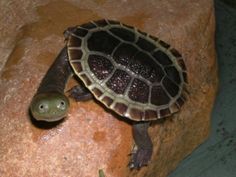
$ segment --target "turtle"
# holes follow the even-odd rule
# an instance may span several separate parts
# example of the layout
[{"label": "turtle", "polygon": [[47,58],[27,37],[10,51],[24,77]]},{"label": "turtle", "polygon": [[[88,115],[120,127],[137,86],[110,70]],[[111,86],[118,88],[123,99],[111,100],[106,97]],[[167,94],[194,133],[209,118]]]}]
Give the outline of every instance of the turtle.
[{"label": "turtle", "polygon": [[37,91],[32,100],[30,107],[31,115],[38,121],[42,121],[53,122],[61,120],[66,117],[69,106],[69,100],[65,93],[65,87],[69,78],[73,76],[78,78],[79,84],[71,88],[68,92],[70,97],[78,101],[85,101],[93,98],[104,105],[104,108],[111,110],[124,120],[130,120],[132,127],[132,133],[137,149],[131,152],[131,159],[129,165],[130,169],[138,169],[148,164],[151,158],[153,149],[153,144],[148,133],[148,128],[151,122],[163,118],[168,117],[179,111],[186,101],[187,72],[184,60],[181,54],[169,44],[154,36],[142,31],[135,27],[113,20],[105,19],[101,19],[70,27],[64,31],[65,45],[60,52],[42,80]]}]

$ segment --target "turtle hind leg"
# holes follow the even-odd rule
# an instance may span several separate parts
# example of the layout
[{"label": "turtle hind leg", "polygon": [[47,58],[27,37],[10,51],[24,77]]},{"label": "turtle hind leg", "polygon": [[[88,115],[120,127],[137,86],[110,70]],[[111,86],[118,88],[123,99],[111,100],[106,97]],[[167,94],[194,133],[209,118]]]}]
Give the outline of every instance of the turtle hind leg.
[{"label": "turtle hind leg", "polygon": [[132,130],[135,143],[137,147],[137,150],[131,154],[131,160],[129,166],[132,169],[138,169],[142,167],[147,165],[151,158],[153,149],[153,145],[148,133],[149,122],[143,122],[141,123],[137,123],[133,124]]},{"label": "turtle hind leg", "polygon": [[85,101],[89,100],[93,98],[93,96],[89,90],[83,86],[79,85],[77,85],[73,87],[69,90],[66,92],[70,95],[68,96],[74,99],[74,100],[78,102],[79,101]]}]

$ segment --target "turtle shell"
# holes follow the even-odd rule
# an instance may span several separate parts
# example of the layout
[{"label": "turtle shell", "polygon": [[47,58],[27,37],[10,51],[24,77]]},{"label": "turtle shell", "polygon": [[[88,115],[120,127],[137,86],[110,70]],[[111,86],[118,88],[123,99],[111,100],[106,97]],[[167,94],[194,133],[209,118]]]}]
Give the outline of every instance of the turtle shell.
[{"label": "turtle shell", "polygon": [[79,26],[67,28],[65,35],[67,42],[69,61],[75,73],[96,98],[108,108],[125,117],[137,121],[147,121],[162,118],[171,115],[179,110],[186,100],[184,92],[187,81],[186,67],[180,53],[162,40],[141,31],[134,27],[129,26],[113,20],[97,20]]}]

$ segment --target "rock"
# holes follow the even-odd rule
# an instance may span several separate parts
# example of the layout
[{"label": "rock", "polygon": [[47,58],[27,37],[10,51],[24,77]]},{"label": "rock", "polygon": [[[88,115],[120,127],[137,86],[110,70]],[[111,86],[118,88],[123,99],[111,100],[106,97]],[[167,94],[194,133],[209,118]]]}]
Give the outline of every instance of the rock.
[{"label": "rock", "polygon": [[[152,177],[166,177],[170,171],[174,170],[180,161],[190,153],[207,138],[209,132],[211,111],[218,85],[214,43],[214,13],[213,2],[209,0],[202,0],[198,1],[192,0],[187,3],[183,1],[179,2],[170,0],[166,1],[151,1],[147,3],[143,1],[108,1],[104,0],[86,1],[44,1],[30,0],[24,1],[20,0],[16,2],[12,1],[1,1],[3,5],[11,9],[11,13],[15,14],[14,18],[7,17],[1,21],[1,26],[6,26],[6,21],[9,21],[7,35],[3,36],[1,45],[2,57],[8,59],[1,63],[0,92],[0,173],[3,177],[18,176],[34,176],[57,177],[61,176],[84,177],[98,177],[98,172],[101,168],[107,177],[141,177],[145,176]],[[182,53],[187,66],[189,82],[188,87],[189,94],[188,100],[180,112],[164,120],[157,121],[149,129],[154,145],[154,152],[150,164],[138,171],[130,171],[127,167],[130,151],[133,145],[131,126],[110,112],[106,111],[101,105],[94,101],[76,103],[72,100],[69,114],[65,120],[56,125],[40,124],[30,118],[28,108],[31,100],[36,91],[41,80],[55,57],[64,44],[62,33],[66,27],[100,18],[106,18],[115,19],[137,27],[164,40]],[[0,28],[1,32],[6,32],[6,28]],[[1,11],[3,17],[5,11]],[[71,81],[70,86],[75,83]]]}]

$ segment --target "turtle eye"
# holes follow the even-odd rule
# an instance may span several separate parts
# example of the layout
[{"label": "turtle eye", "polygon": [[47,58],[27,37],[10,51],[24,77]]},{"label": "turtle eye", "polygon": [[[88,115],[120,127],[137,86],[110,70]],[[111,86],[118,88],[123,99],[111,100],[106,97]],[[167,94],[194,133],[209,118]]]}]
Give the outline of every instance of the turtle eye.
[{"label": "turtle eye", "polygon": [[61,100],[57,105],[57,108],[63,110],[67,109],[66,108],[66,104],[65,101]]},{"label": "turtle eye", "polygon": [[45,113],[48,109],[48,104],[42,103],[38,105],[40,106],[38,108],[40,113]]}]

